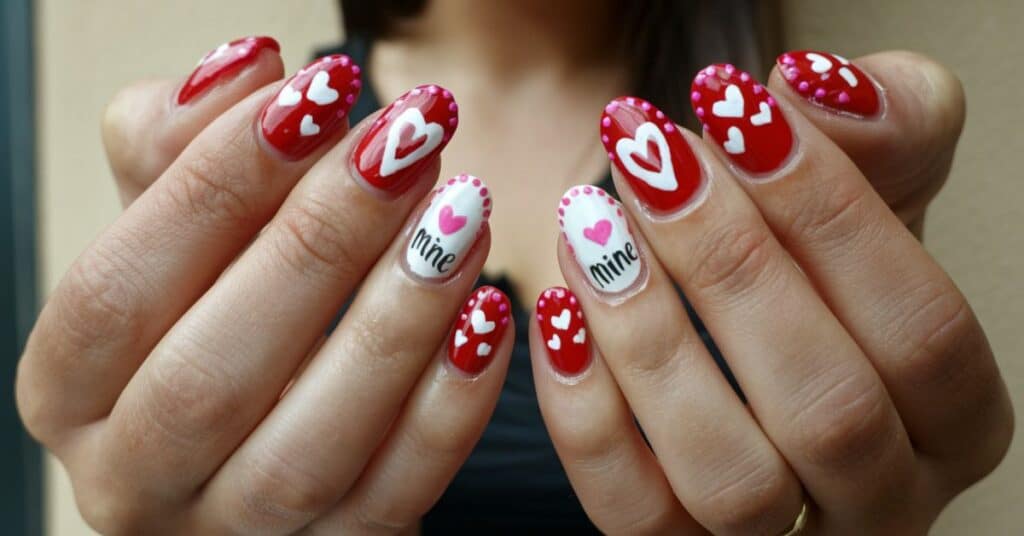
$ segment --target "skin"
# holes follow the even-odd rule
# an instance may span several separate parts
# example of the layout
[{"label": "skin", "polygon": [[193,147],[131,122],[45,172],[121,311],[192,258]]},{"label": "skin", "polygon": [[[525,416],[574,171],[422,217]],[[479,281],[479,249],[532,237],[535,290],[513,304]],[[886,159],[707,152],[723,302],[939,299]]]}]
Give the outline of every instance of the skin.
[{"label": "skin", "polygon": [[[489,368],[471,379],[446,364],[444,340],[479,271],[511,273],[526,297],[564,279],[580,298],[596,348],[590,368],[575,379],[553,373],[533,322],[530,339],[537,390],[548,431],[589,517],[606,533],[781,534],[806,502],[810,508],[808,534],[923,533],[950,499],[997,467],[1012,437],[1012,408],[987,342],[966,300],[916,240],[928,203],[945,181],[965,113],[959,81],[933,60],[892,51],[855,60],[886,89],[890,113],[875,122],[838,117],[798,99],[775,72],[767,82],[801,141],[798,155],[778,180],[755,184],[725,165],[720,151],[689,132],[686,137],[708,171],[709,195],[681,216],[655,222],[639,211],[626,182],[614,175],[650,273],[644,287],[624,299],[608,300],[591,290],[561,241],[554,256],[536,236],[559,236],[548,204],[581,177],[598,177],[608,166],[594,132],[600,107],[626,89],[623,64],[602,40],[609,6],[586,2],[519,2],[481,7],[467,0],[435,0],[426,14],[374,51],[371,82],[385,100],[426,79],[451,88],[461,103],[460,133],[414,188],[393,202],[371,195],[347,175],[345,162],[367,120],[299,162],[282,162],[266,152],[250,126],[263,101],[277,90],[285,71],[277,54],[266,50],[256,65],[184,109],[166,107],[179,81],[140,82],[116,96],[103,119],[104,141],[126,210],[81,256],[46,303],[20,362],[16,400],[27,427],[68,467],[84,519],[103,533],[402,533],[414,530],[469,453],[490,417],[506,373],[514,329],[508,329]],[[449,285],[431,285],[412,279],[397,264],[402,234],[434,179],[465,170],[487,178],[498,206],[485,233]],[[731,391],[687,320],[672,281],[684,289],[727,356],[750,402],[746,408]],[[338,331],[322,337],[334,311],[358,287],[362,287]],[[634,424],[634,415],[647,434],[652,452]]]}]

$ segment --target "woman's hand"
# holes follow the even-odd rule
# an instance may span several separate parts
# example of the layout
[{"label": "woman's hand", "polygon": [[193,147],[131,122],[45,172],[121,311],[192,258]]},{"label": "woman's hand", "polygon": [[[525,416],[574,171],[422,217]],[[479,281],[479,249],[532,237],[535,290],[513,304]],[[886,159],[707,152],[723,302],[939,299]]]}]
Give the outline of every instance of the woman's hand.
[{"label": "woman's hand", "polygon": [[[569,477],[591,519],[608,533],[784,534],[807,504],[806,532],[817,534],[924,534],[946,503],[999,464],[1012,437],[1012,409],[988,342],[966,299],[908,229],[944,179],[963,118],[962,94],[955,78],[929,60],[903,53],[880,54],[857,61],[871,77],[837,56],[803,51],[783,56],[767,90],[730,65],[705,69],[694,82],[692,101],[706,128],[704,141],[665,120],[658,110],[639,100],[619,99],[608,106],[600,131],[615,166],[621,206],[590,186],[568,191],[558,210],[564,233],[559,249],[562,271],[574,292],[556,288],[541,294],[531,332],[534,372],[544,418]],[[746,399],[738,397],[691,323],[674,285],[680,286],[719,347]],[[885,202],[904,212],[902,222]]]},{"label": "woman's hand", "polygon": [[[488,250],[490,198],[482,182],[466,175],[448,181],[425,203],[420,203],[438,176],[438,154],[455,129],[457,108],[448,92],[436,86],[422,86],[348,132],[346,114],[360,87],[358,69],[343,55],[313,62],[290,80],[261,87],[281,77],[281,63],[272,40],[239,40],[208,55],[198,69],[218,85],[176,95],[173,83],[151,83],[123,92],[104,124],[108,147],[128,208],[76,261],[45,305],[21,361],[17,389],[18,406],[30,431],[60,458],[70,473],[80,510],[90,525],[104,533],[283,534],[295,531],[389,533],[412,527],[442,492],[479,437],[496,403],[513,343],[507,300],[496,288],[470,292]],[[354,295],[343,321],[324,338],[336,313]],[[399,134],[411,124],[417,131],[408,139]]]}]

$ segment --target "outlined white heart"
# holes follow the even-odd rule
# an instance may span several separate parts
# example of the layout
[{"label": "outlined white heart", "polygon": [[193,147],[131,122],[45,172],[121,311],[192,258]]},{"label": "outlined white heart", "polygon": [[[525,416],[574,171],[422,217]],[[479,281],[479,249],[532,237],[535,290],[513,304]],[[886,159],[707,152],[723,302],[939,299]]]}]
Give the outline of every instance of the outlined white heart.
[{"label": "outlined white heart", "polygon": [[303,116],[300,125],[300,136],[313,136],[320,133],[320,127],[313,120],[312,115],[308,114]]},{"label": "outlined white heart", "polygon": [[812,62],[810,67],[813,72],[820,74],[826,73],[833,67],[833,63],[827,58],[819,54],[811,52],[805,55],[808,60]]},{"label": "outlined white heart", "polygon": [[314,76],[306,93],[306,97],[311,101],[321,106],[330,104],[338,100],[340,92],[328,86],[330,78],[329,74],[325,71],[319,71]]},{"label": "outlined white heart", "polygon": [[[388,131],[382,161],[380,167],[380,176],[385,177],[407,167],[435,149],[441,143],[443,136],[443,128],[439,124],[432,122],[427,124],[421,111],[417,108],[409,108],[396,118]],[[411,125],[414,129],[411,140],[416,140],[422,137],[426,137],[423,143],[412,152],[400,158],[396,158],[401,138],[402,129],[407,125]]]},{"label": "outlined white heart", "polygon": [[476,353],[478,357],[482,357],[488,355],[492,348],[490,345],[485,342],[481,342],[477,347]]},{"label": "outlined white heart", "polygon": [[[630,173],[655,189],[666,191],[674,191],[678,187],[667,142],[661,130],[654,123],[646,122],[635,130],[634,138],[623,137],[616,142],[616,152],[621,162]],[[648,141],[654,141],[658,149],[658,155],[661,161],[660,171],[656,172],[641,167],[634,158],[634,154],[648,157]]]},{"label": "outlined white heart", "polygon": [[546,343],[549,349],[557,351],[561,349],[561,340],[558,334],[553,334],[551,338]]},{"label": "outlined white heart", "polygon": [[302,98],[301,92],[294,90],[290,84],[284,86],[278,94],[277,105],[281,107],[289,107],[294,106],[299,103]]},{"label": "outlined white heart", "polygon": [[772,122],[772,115],[771,108],[766,101],[759,104],[760,113],[751,116],[750,121],[754,126],[763,126]]},{"label": "outlined white heart", "polygon": [[584,328],[580,328],[576,334],[572,339],[572,342],[578,344],[583,344],[585,341],[586,333]]},{"label": "outlined white heart", "polygon": [[455,331],[454,344],[455,348],[458,348],[465,344],[468,340],[468,338],[461,329]]},{"label": "outlined white heart", "polygon": [[712,107],[712,111],[715,116],[723,118],[743,118],[745,101],[741,91],[736,85],[729,85],[725,91],[725,99],[714,103]]},{"label": "outlined white heart", "polygon": [[563,309],[558,317],[552,316],[550,319],[552,326],[560,330],[564,331],[568,329],[571,318],[571,312],[567,309]]},{"label": "outlined white heart", "polygon": [[743,154],[745,151],[745,139],[743,133],[738,127],[732,126],[727,130],[728,138],[723,144],[723,147],[728,154]]},{"label": "outlined white heart", "polygon": [[487,334],[494,330],[495,326],[495,323],[486,319],[485,313],[481,310],[477,309],[472,312],[471,317],[471,322],[474,332],[478,334]]}]

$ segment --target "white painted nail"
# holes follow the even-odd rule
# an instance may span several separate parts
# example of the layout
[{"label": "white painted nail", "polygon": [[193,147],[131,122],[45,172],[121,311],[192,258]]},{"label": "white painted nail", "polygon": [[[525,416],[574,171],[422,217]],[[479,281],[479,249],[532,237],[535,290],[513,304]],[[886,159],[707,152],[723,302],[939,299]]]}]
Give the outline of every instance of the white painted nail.
[{"label": "white painted nail", "polygon": [[453,274],[475,241],[491,211],[491,200],[488,188],[480,179],[466,174],[461,174],[449,180],[434,192],[428,205],[411,236],[406,252],[406,261],[411,272],[426,279],[443,279]]},{"label": "white painted nail", "polygon": [[567,191],[561,199],[558,211],[560,225],[571,252],[594,288],[605,293],[616,293],[627,289],[637,281],[642,271],[642,260],[623,213],[621,205],[603,190],[594,186],[576,186]]}]

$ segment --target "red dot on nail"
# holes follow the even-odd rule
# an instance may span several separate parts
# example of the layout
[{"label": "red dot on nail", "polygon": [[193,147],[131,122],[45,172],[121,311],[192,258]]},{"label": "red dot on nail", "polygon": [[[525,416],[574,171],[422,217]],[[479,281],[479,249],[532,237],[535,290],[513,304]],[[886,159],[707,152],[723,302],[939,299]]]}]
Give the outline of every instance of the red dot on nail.
[{"label": "red dot on nail", "polygon": [[570,200],[568,198],[564,197],[561,200],[561,204],[567,206],[570,204]]},{"label": "red dot on nail", "polygon": [[488,207],[489,206],[491,202],[490,198],[485,198],[482,203],[482,204],[484,207]]},{"label": "red dot on nail", "polygon": [[611,123],[611,119],[608,117],[604,117],[601,122],[602,126],[606,127],[610,127]]},{"label": "red dot on nail", "polygon": [[614,199],[610,197],[608,197],[607,200],[609,205],[614,205]]},{"label": "red dot on nail", "polygon": [[606,193],[603,189],[598,188],[597,191],[598,196],[602,196],[602,197],[607,194]]},{"label": "red dot on nail", "polygon": [[804,92],[808,91],[810,87],[808,82],[804,81],[803,81],[798,84],[798,89],[800,92]]},{"label": "red dot on nail", "polygon": [[[481,181],[479,179],[475,178],[474,178],[472,182],[473,186],[478,187],[481,185]],[[486,194],[481,194],[484,195]]]},{"label": "red dot on nail", "polygon": [[454,185],[456,181],[456,179],[454,178],[450,179],[447,182],[448,185]]},{"label": "red dot on nail", "polygon": [[583,190],[585,194],[589,195],[590,194],[593,192],[593,188],[589,186],[585,186]]},{"label": "red dot on nail", "polygon": [[564,218],[564,208],[559,207],[558,212],[559,216],[563,216]]},{"label": "red dot on nail", "polygon": [[570,296],[569,300],[570,304],[574,305],[576,304],[576,300],[575,296]]},{"label": "red dot on nail", "polygon": [[578,188],[574,188],[570,191],[570,195],[575,197],[579,195],[579,190]]},{"label": "red dot on nail", "polygon": [[458,121],[459,120],[455,117],[453,117],[449,119],[448,123],[451,127],[455,127],[457,125]]},{"label": "red dot on nail", "polygon": [[616,155],[612,152],[608,152],[607,154],[609,159],[613,161],[616,160]]},{"label": "red dot on nail", "polygon": [[606,144],[609,143],[610,139],[608,135],[604,134],[602,134],[601,138],[602,142]]},{"label": "red dot on nail", "polygon": [[490,217],[491,211],[490,209],[485,209],[483,213],[483,216],[485,219]]}]

